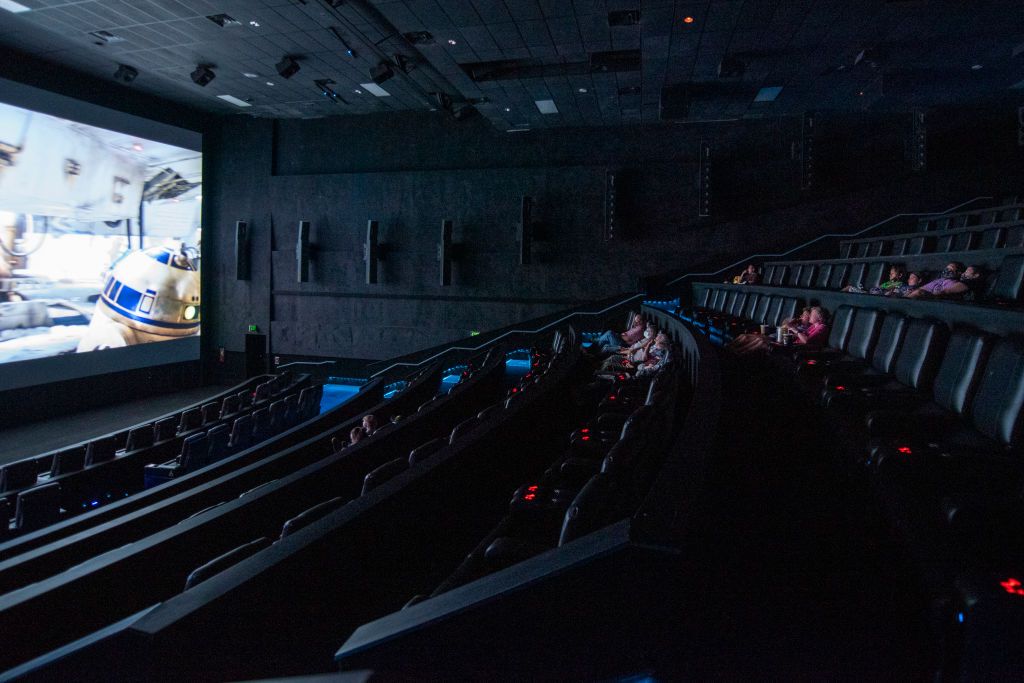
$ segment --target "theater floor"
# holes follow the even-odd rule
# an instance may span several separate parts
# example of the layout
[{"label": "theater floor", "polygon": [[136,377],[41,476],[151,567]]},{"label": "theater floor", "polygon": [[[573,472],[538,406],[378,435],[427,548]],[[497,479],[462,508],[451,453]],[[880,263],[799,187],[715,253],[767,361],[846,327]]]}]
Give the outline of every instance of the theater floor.
[{"label": "theater floor", "polygon": [[194,388],[74,413],[0,431],[0,465],[129,427],[151,420],[224,391],[230,385],[208,385],[203,387]]}]

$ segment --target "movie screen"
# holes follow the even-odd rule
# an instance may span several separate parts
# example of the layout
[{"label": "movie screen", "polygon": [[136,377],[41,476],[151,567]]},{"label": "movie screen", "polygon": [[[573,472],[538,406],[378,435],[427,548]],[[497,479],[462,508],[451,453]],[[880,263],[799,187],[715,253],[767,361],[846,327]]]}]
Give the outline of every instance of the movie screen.
[{"label": "movie screen", "polygon": [[202,177],[201,153],[0,103],[0,364],[199,336],[201,319],[200,276]]}]

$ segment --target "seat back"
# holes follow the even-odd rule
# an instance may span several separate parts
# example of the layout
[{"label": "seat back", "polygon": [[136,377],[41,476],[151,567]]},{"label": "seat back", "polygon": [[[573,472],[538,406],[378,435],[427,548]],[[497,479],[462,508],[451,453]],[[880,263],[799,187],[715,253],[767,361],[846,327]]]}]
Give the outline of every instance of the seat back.
[{"label": "seat back", "polygon": [[836,290],[842,289],[845,285],[849,268],[849,264],[833,264],[831,276],[828,288]]},{"label": "seat back", "polygon": [[230,430],[227,424],[219,424],[207,431],[208,447],[207,463],[211,463],[216,462],[222,458],[227,451],[230,435]]},{"label": "seat back", "polygon": [[0,494],[30,487],[36,484],[38,472],[38,467],[34,459],[27,459],[7,464],[0,469]]},{"label": "seat back", "polygon": [[252,413],[253,423],[253,431],[252,435],[253,443],[259,443],[266,439],[270,436],[270,412],[268,408],[260,408]]},{"label": "seat back", "polygon": [[239,410],[243,410],[252,406],[253,398],[253,392],[249,390],[244,390],[239,392],[236,395],[239,401]]},{"label": "seat back", "polygon": [[851,265],[848,278],[849,285],[857,285],[864,286],[867,264],[863,262],[858,262]]},{"label": "seat back", "polygon": [[980,371],[990,346],[990,340],[988,336],[977,331],[965,328],[958,328],[953,331],[948,340],[942,362],[937,372],[933,386],[933,394],[935,403],[948,410],[959,415],[964,413],[968,402],[980,376]]},{"label": "seat back", "polygon": [[365,495],[370,491],[393,478],[409,468],[408,458],[396,458],[383,464],[366,474],[360,495]]},{"label": "seat back", "polygon": [[733,307],[740,293],[734,290],[727,293],[726,297],[721,309],[722,313],[730,314]]},{"label": "seat back", "polygon": [[849,355],[859,359],[866,359],[870,357],[878,337],[881,322],[884,316],[880,310],[872,308],[858,308],[854,315],[846,350]]},{"label": "seat back", "polygon": [[197,408],[193,408],[182,412],[177,432],[181,433],[190,431],[201,426],[203,419],[201,409]]},{"label": "seat back", "polygon": [[966,231],[954,235],[951,244],[951,251],[965,251],[972,250],[978,242],[978,233],[974,231]]},{"label": "seat back", "polygon": [[300,421],[304,421],[316,415],[319,411],[319,405],[315,399],[315,391],[313,387],[308,387],[300,391],[298,400]]},{"label": "seat back", "polygon": [[852,243],[848,241],[841,241],[839,251],[839,258],[844,259],[849,258],[851,254],[852,250]]},{"label": "seat back", "polygon": [[765,284],[770,284],[774,275],[775,265],[768,265],[763,268],[762,278],[761,282]]},{"label": "seat back", "polygon": [[342,497],[335,497],[312,507],[308,509],[296,516],[286,521],[282,527],[281,536],[282,539],[311,524],[344,505],[345,501]]},{"label": "seat back", "polygon": [[909,240],[906,238],[898,238],[891,241],[890,255],[895,256],[902,256],[907,254],[909,249]]},{"label": "seat back", "polygon": [[480,420],[474,415],[455,426],[451,432],[449,440],[449,444],[453,444],[457,440],[476,427]]},{"label": "seat back", "polygon": [[879,286],[883,281],[888,272],[888,265],[884,262],[879,261],[877,262],[872,262],[868,267],[865,274],[863,286],[869,290],[873,287]]},{"label": "seat back", "polygon": [[116,438],[112,437],[104,437],[91,441],[86,448],[86,457],[85,464],[87,467],[115,459],[116,449]]},{"label": "seat back", "polygon": [[559,541],[560,546],[607,525],[611,520],[617,507],[618,489],[614,477],[608,474],[599,473],[593,476],[583,487],[572,502],[564,515]]},{"label": "seat back", "polygon": [[1021,438],[1022,407],[1024,403],[1024,341],[1018,337],[1002,338],[995,343],[987,361],[970,409],[973,424],[979,431],[1006,446],[1013,447],[1019,445]]},{"label": "seat back", "polygon": [[854,258],[862,258],[866,256],[868,252],[868,243],[863,241],[855,243],[854,248],[851,255]]},{"label": "seat back", "polygon": [[791,268],[785,284],[791,287],[798,287],[801,280],[803,271],[806,266],[803,264],[797,264]]},{"label": "seat back", "polygon": [[761,295],[755,307],[751,316],[752,321],[757,324],[765,324],[767,317],[769,307],[773,298],[768,295]]},{"label": "seat back", "polygon": [[775,325],[781,309],[783,298],[778,296],[769,297],[768,307],[765,316],[765,320],[764,324],[771,325]]},{"label": "seat back", "polygon": [[798,283],[801,288],[810,288],[815,281],[817,274],[817,266],[813,264],[805,264],[800,275],[799,283]]},{"label": "seat back", "polygon": [[927,319],[912,319],[908,326],[893,369],[893,376],[901,383],[915,389],[927,390],[931,388],[934,377],[942,357],[948,332],[946,326],[938,321]]},{"label": "seat back", "polygon": [[826,289],[828,288],[833,269],[833,264],[824,264],[819,267],[817,278],[813,287],[820,289]]},{"label": "seat back", "polygon": [[1005,228],[991,228],[982,232],[979,241],[978,248],[983,250],[988,249],[994,249],[1002,247],[1005,238],[1006,232]]},{"label": "seat back", "polygon": [[254,392],[253,399],[253,403],[266,400],[271,395],[271,382],[264,382],[257,386]]},{"label": "seat back", "polygon": [[285,421],[285,417],[287,409],[283,399],[272,402],[270,406],[270,426],[271,432],[276,434],[284,430],[286,426]]},{"label": "seat back", "polygon": [[159,420],[153,425],[154,433],[154,442],[161,442],[174,437],[176,435],[179,419],[176,415]]},{"label": "seat back", "polygon": [[154,443],[154,425],[146,425],[141,427],[137,427],[130,430],[127,439],[125,450],[130,451],[151,447]]},{"label": "seat back", "polygon": [[896,358],[901,347],[908,323],[908,319],[900,313],[889,313],[881,323],[879,333],[871,359],[871,367],[878,372],[885,373],[891,372]]},{"label": "seat back", "polygon": [[[699,291],[693,303],[695,308],[706,308],[708,304],[712,291],[709,287]],[[631,327],[631,320],[630,325]]]},{"label": "seat back", "polygon": [[837,308],[833,316],[829,333],[828,346],[834,349],[845,350],[852,326],[852,322],[854,315],[854,310],[852,306],[844,305]]},{"label": "seat back", "polygon": [[749,320],[753,319],[755,314],[754,312],[762,297],[759,293],[752,293],[747,296],[745,304],[741,312],[740,317]]},{"label": "seat back", "polygon": [[55,477],[83,469],[85,462],[85,454],[86,448],[82,444],[65,449],[54,454],[51,466],[50,476]]},{"label": "seat back", "polygon": [[746,303],[748,296],[747,292],[740,292],[729,311],[729,314],[734,317],[741,317],[743,309]]},{"label": "seat back", "polygon": [[781,325],[782,323],[795,317],[796,312],[799,305],[799,300],[793,297],[786,297],[781,300],[778,314],[773,325]]},{"label": "seat back", "polygon": [[237,412],[240,408],[240,402],[237,395],[225,397],[221,405],[219,416],[220,420]]},{"label": "seat back", "polygon": [[770,284],[780,286],[784,284],[788,275],[789,269],[789,265],[777,265],[773,274],[773,278]]},{"label": "seat back", "polygon": [[433,455],[449,444],[443,439],[433,439],[417,447],[410,452],[408,458],[408,465],[411,467]]},{"label": "seat back", "polygon": [[286,428],[290,428],[298,424],[299,410],[298,396],[295,394],[291,394],[284,399],[285,411],[284,420]]},{"label": "seat back", "polygon": [[1019,247],[1024,246],[1024,225],[1019,225],[1008,227],[1005,232],[1004,248],[1008,248]]},{"label": "seat back", "polygon": [[868,249],[867,256],[872,257],[886,255],[888,240],[875,240],[870,243]]},{"label": "seat back", "polygon": [[1000,266],[992,291],[992,297],[999,301],[1016,302],[1021,298],[1022,288],[1024,284],[1024,255],[1005,256]]},{"label": "seat back", "polygon": [[201,414],[202,424],[205,425],[217,420],[220,413],[220,407],[218,403],[214,402],[204,404],[201,408]]},{"label": "seat back", "polygon": [[16,508],[15,525],[18,530],[23,532],[38,529],[55,523],[60,520],[60,484],[52,483],[25,491],[18,495]]},{"label": "seat back", "polygon": [[198,433],[186,437],[183,441],[179,461],[181,467],[186,473],[194,471],[206,465],[209,452],[209,441],[206,433]]},{"label": "seat back", "polygon": [[233,549],[202,565],[194,570],[188,575],[185,586],[185,591],[192,588],[203,581],[253,555],[272,544],[267,537],[262,537]]},{"label": "seat back", "polygon": [[252,419],[251,415],[244,415],[236,419],[232,425],[229,443],[230,448],[234,450],[242,450],[249,447],[252,442]]}]

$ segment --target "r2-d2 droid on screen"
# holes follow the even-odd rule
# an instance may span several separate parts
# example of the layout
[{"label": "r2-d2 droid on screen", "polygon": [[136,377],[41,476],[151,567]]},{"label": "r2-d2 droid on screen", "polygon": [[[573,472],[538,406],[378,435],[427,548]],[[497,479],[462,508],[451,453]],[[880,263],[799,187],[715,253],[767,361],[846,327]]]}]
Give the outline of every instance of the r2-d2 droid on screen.
[{"label": "r2-d2 droid on screen", "polygon": [[104,283],[87,331],[77,348],[77,352],[123,347],[196,335],[200,329],[200,277],[196,262],[183,244],[177,251],[168,247],[157,247],[128,253],[113,266]]}]

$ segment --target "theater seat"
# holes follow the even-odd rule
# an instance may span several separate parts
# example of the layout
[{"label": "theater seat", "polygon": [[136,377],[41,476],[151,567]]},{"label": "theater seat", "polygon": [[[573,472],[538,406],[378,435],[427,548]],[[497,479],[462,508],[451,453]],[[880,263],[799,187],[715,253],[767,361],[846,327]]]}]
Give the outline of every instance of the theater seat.
[{"label": "theater seat", "polygon": [[561,546],[608,524],[617,510],[617,502],[618,486],[613,476],[599,473],[593,476],[578,493],[565,513],[558,543]]},{"label": "theater seat", "polygon": [[1024,283],[1024,255],[1005,256],[1001,264],[990,296],[998,303],[1017,303],[1021,300],[1022,287]]},{"label": "theater seat", "polygon": [[381,465],[368,473],[364,478],[362,489],[360,495],[364,495],[408,469],[409,466],[407,458],[396,458]]},{"label": "theater seat", "polygon": [[207,431],[208,448],[207,463],[213,463],[222,459],[227,452],[230,435],[229,427],[225,424],[219,424]]},{"label": "theater seat", "polygon": [[335,497],[310,508],[285,522],[282,528],[281,535],[282,539],[294,533],[318,520],[344,505],[346,501],[340,497]]},{"label": "theater seat", "polygon": [[116,449],[116,442],[114,437],[104,437],[91,441],[86,448],[86,453],[85,466],[88,467],[115,459]]},{"label": "theater seat", "polygon": [[74,472],[80,471],[84,467],[85,459],[85,446],[80,445],[65,449],[54,454],[51,466],[50,473],[51,478]]},{"label": "theater seat", "polygon": [[223,419],[230,415],[232,415],[238,411],[240,407],[240,403],[237,396],[228,396],[223,399],[219,415],[219,419]]},{"label": "theater seat", "polygon": [[11,463],[0,468],[0,493],[4,493],[18,490],[33,486],[37,483],[38,467],[34,460],[29,459]]},{"label": "theater seat", "polygon": [[265,382],[258,385],[255,390],[253,396],[253,403],[264,401],[270,397],[271,393],[271,382]]},{"label": "theater seat", "polygon": [[484,551],[484,559],[491,570],[495,570],[507,567],[549,550],[549,546],[531,539],[517,538],[502,536],[493,540]]},{"label": "theater seat", "polygon": [[270,434],[278,434],[286,428],[285,419],[285,415],[287,410],[283,399],[272,402],[270,406]]},{"label": "theater seat", "polygon": [[41,528],[55,523],[60,520],[60,484],[52,483],[21,492],[18,496],[15,519],[15,525],[18,530],[24,532]]},{"label": "theater seat", "polygon": [[199,433],[188,436],[183,440],[181,452],[178,461],[178,469],[183,473],[189,473],[197,470],[208,464],[209,445],[209,441],[206,433]]},{"label": "theater seat", "polygon": [[408,458],[408,465],[411,467],[433,455],[448,445],[447,441],[443,439],[433,439],[417,447],[410,452]]},{"label": "theater seat", "polygon": [[460,438],[475,428],[479,424],[480,420],[475,416],[474,416],[465,420],[454,427],[449,438],[449,444],[453,444]]},{"label": "theater seat", "polygon": [[220,408],[219,404],[215,402],[211,402],[203,405],[201,408],[201,413],[202,425],[207,425],[215,421],[220,413]]},{"label": "theater seat", "polygon": [[232,427],[229,442],[229,448],[233,451],[239,451],[248,448],[252,442],[252,417],[248,414],[235,419]]},{"label": "theater seat", "polygon": [[253,392],[249,390],[243,390],[237,394],[239,410],[244,410],[252,406],[253,398]]},{"label": "theater seat", "polygon": [[190,431],[197,428],[202,425],[203,421],[202,412],[198,407],[182,412],[177,432],[182,433]]},{"label": "theater seat", "polygon": [[198,584],[245,559],[270,546],[271,542],[268,538],[262,537],[227,552],[193,570],[187,578],[184,590],[190,589]]},{"label": "theater seat", "polygon": [[260,408],[252,413],[252,423],[253,427],[252,438],[252,444],[259,444],[268,438],[271,434],[270,412],[268,408]]},{"label": "theater seat", "polygon": [[177,426],[179,422],[179,418],[175,416],[159,419],[153,426],[154,432],[154,442],[159,443],[175,437],[177,430]]},{"label": "theater seat", "polygon": [[295,394],[291,394],[284,399],[284,403],[286,408],[284,419],[286,429],[290,429],[298,424],[299,420],[299,411],[298,396]]},{"label": "theater seat", "polygon": [[127,443],[125,448],[126,452],[151,447],[154,443],[154,429],[153,425],[146,425],[146,426],[134,428],[130,430],[127,438]]}]

